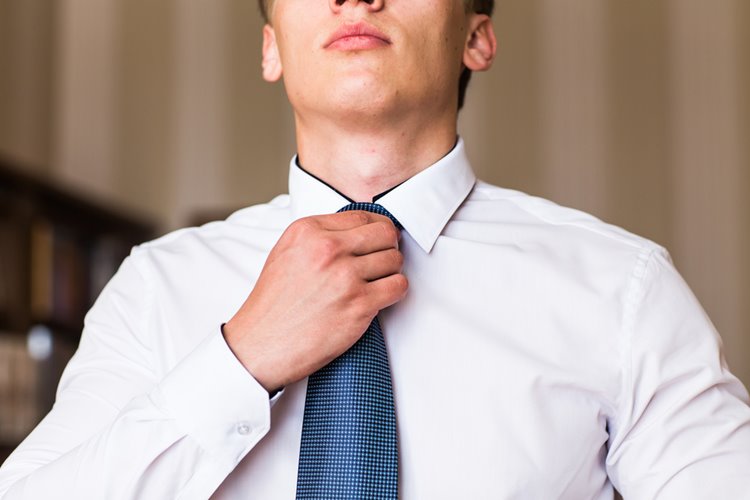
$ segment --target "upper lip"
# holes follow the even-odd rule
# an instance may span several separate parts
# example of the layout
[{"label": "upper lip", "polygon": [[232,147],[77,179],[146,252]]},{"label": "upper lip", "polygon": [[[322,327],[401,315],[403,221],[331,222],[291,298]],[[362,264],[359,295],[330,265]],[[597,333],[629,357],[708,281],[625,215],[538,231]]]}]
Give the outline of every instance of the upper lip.
[{"label": "upper lip", "polygon": [[390,39],[384,34],[373,26],[363,22],[359,22],[354,24],[349,24],[343,25],[337,29],[329,36],[324,45],[324,48],[326,48],[338,40],[349,37],[360,36],[369,36],[377,38],[389,43],[390,43]]}]

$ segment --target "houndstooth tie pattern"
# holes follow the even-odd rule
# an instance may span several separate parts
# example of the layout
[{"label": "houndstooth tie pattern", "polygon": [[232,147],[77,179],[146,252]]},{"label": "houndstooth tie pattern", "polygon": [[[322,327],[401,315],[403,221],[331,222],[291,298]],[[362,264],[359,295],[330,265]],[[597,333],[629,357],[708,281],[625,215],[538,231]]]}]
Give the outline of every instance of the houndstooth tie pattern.
[{"label": "houndstooth tie pattern", "polygon": [[[309,377],[303,422],[296,498],[300,500],[341,499],[398,499],[398,463],[396,421],[387,351],[377,316],[361,338],[345,353]],[[394,217],[382,206],[370,203],[352,203],[338,211],[365,210],[388,216],[399,230],[403,228]]]}]

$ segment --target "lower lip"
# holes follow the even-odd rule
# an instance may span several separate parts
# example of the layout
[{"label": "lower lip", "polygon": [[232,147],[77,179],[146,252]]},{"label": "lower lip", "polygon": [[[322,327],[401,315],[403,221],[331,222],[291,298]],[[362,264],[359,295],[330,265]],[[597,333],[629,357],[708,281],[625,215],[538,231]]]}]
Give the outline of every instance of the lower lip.
[{"label": "lower lip", "polygon": [[363,35],[351,36],[341,38],[335,41],[328,46],[329,49],[340,50],[344,51],[365,50],[373,49],[383,47],[389,45],[389,43],[382,39],[373,36]]}]

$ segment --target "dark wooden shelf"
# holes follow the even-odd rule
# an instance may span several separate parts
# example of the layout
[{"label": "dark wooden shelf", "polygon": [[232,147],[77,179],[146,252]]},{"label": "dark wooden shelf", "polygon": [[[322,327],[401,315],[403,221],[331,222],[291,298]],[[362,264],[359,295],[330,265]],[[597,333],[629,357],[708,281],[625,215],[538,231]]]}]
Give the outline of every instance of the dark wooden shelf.
[{"label": "dark wooden shelf", "polygon": [[0,464],[2,464],[13,451],[17,445],[0,444]]},{"label": "dark wooden shelf", "polygon": [[97,233],[104,230],[115,233],[124,233],[140,241],[153,237],[155,228],[153,223],[142,216],[129,213],[121,208],[115,207],[101,200],[94,200],[92,197],[72,192],[21,168],[13,161],[0,155],[0,208],[8,196],[17,200],[12,208],[22,208],[33,213],[41,212],[50,217],[84,230]]},{"label": "dark wooden shelf", "polygon": [[[106,281],[111,277],[134,245],[150,239],[155,235],[155,225],[139,216],[131,214],[112,205],[75,192],[32,174],[9,159],[0,156],[0,338],[9,340],[1,345],[18,373],[0,380],[0,421],[22,423],[6,436],[0,428],[0,460],[4,460],[17,445],[14,441],[21,434],[29,431],[50,407],[61,371],[79,341],[84,316]],[[23,338],[35,324],[45,326],[53,337],[55,349],[49,361],[34,361],[27,355]]]}]

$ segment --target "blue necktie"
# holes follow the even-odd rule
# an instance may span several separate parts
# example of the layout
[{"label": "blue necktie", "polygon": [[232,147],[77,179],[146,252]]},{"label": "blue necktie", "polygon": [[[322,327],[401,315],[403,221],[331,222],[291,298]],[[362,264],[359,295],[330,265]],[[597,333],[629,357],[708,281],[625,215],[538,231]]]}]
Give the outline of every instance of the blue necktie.
[{"label": "blue necktie", "polygon": [[[296,499],[394,499],[398,498],[398,463],[396,421],[388,356],[379,322],[376,316],[361,338],[345,353],[309,377],[303,421]],[[338,211],[365,210],[388,216],[400,231],[403,227],[383,206],[370,203],[352,203]]]}]

